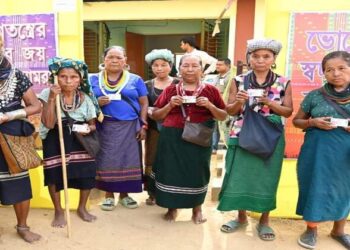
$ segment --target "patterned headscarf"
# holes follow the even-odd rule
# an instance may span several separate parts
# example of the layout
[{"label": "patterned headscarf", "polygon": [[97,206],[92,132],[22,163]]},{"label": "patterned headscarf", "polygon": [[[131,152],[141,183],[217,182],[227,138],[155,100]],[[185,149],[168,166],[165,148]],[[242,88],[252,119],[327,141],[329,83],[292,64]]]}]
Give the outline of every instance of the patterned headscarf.
[{"label": "patterned headscarf", "polygon": [[80,85],[80,91],[81,91],[88,95],[91,99],[96,109],[98,115],[101,111],[96,98],[94,94],[93,93],[89,80],[88,73],[88,68],[84,61],[71,59],[69,58],[54,57],[50,59],[49,58],[48,64],[49,70],[51,74],[49,78],[49,82],[53,84],[54,84],[54,76],[57,76],[58,73],[61,69],[66,68],[72,68],[76,70],[80,74],[82,81]]}]

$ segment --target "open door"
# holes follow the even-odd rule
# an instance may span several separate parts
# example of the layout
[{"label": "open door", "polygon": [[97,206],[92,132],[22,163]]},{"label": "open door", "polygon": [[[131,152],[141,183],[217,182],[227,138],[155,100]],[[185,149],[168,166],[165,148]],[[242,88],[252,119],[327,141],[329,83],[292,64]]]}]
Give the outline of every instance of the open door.
[{"label": "open door", "polygon": [[125,37],[126,41],[125,42],[126,46],[127,62],[129,64],[130,68],[130,72],[131,72],[138,75],[144,79],[145,71],[145,63],[144,59],[145,55],[144,42],[144,36],[139,34],[128,32],[127,31]]}]

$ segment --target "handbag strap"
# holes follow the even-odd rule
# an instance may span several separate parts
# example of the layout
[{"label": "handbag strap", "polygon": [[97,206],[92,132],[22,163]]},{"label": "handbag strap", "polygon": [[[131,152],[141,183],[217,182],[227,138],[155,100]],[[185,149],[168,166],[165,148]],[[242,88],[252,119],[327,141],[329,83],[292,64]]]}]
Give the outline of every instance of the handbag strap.
[{"label": "handbag strap", "polygon": [[350,115],[347,110],[346,110],[338,105],[327,96],[326,93],[324,93],[321,89],[320,91],[324,98],[327,102],[329,104],[341,115],[345,118],[349,119],[350,117]]}]

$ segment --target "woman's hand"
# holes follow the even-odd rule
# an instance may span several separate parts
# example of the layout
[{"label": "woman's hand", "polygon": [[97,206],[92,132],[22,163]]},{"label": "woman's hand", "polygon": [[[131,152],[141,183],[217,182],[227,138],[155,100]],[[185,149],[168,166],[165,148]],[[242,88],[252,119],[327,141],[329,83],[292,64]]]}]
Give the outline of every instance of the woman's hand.
[{"label": "woman's hand", "polygon": [[268,98],[266,90],[263,95],[264,96],[260,96],[262,97],[257,98],[258,103],[261,103],[268,106],[271,102],[272,101]]},{"label": "woman's hand", "polygon": [[208,109],[209,109],[212,104],[207,97],[198,97],[196,100],[196,105],[199,106],[204,107]]},{"label": "woman's hand", "polygon": [[61,93],[61,87],[58,85],[54,84],[50,87],[49,100],[55,100],[56,96]]},{"label": "woman's hand", "polygon": [[183,101],[181,96],[177,95],[176,96],[172,96],[169,103],[172,109],[173,107],[174,109],[174,107],[182,105]]},{"label": "woman's hand", "polygon": [[153,119],[152,114],[153,116],[153,112],[155,108],[153,107],[148,107],[147,114],[149,118]]},{"label": "woman's hand", "polygon": [[111,101],[109,97],[107,96],[102,96],[98,98],[98,103],[100,107],[104,106],[110,103]]},{"label": "woman's hand", "polygon": [[333,126],[330,121],[330,117],[316,117],[318,118],[313,118],[309,120],[310,126],[311,127],[316,127],[325,130],[330,130],[336,128],[336,126]]},{"label": "woman's hand", "polygon": [[9,121],[9,117],[5,114],[1,113],[0,116],[0,124],[1,124],[5,123]]},{"label": "woman's hand", "polygon": [[249,97],[247,91],[243,90],[241,90],[237,92],[235,100],[236,101],[242,104],[243,104],[247,101]]},{"label": "woman's hand", "polygon": [[141,128],[139,132],[137,132],[136,137],[136,138],[138,141],[145,140],[146,136],[146,130],[145,128]]}]

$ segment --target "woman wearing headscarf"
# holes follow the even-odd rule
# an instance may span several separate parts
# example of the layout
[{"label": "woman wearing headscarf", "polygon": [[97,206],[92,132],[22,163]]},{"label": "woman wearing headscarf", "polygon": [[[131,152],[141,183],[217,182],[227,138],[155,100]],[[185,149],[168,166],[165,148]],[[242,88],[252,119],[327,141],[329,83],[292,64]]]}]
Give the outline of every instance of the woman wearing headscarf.
[{"label": "woman wearing headscarf", "polygon": [[163,218],[168,221],[175,221],[177,214],[177,210],[183,208],[192,208],[192,219],[195,224],[200,224],[206,221],[202,213],[202,207],[207,191],[210,175],[211,142],[207,145],[198,145],[192,142],[185,141],[182,137],[186,120],[196,124],[201,123],[202,126],[213,127],[215,122],[214,119],[223,120],[226,118],[225,104],[215,86],[205,84],[201,81],[202,71],[202,63],[200,57],[193,55],[185,55],[181,58],[179,70],[183,80],[176,84],[172,84],[165,89],[156,101],[153,116],[156,120],[164,120],[160,134],[158,143],[157,152],[152,175],[155,181],[154,185],[157,205],[168,209]]},{"label": "woman wearing headscarf", "polygon": [[350,209],[350,130],[349,122],[350,114],[350,53],[343,51],[336,51],[328,54],[322,59],[322,68],[326,81],[322,87],[308,93],[301,104],[300,108],[293,120],[293,124],[306,132],[297,163],[297,170],[299,193],[297,208],[297,214],[302,216],[306,223],[306,231],[298,238],[298,243],[305,248],[312,249],[316,247],[317,235],[317,227],[320,222],[334,221],[330,236],[343,245],[346,249],[350,249],[350,234],[345,234],[344,229]]},{"label": "woman wearing headscarf", "polygon": [[[284,134],[281,135],[272,155],[267,160],[248,151],[239,146],[240,131],[245,121],[245,109],[249,109],[266,117],[270,122],[275,123],[282,124],[284,117],[289,117],[293,112],[290,81],[272,71],[275,66],[275,60],[280,51],[282,46],[278,41],[270,39],[255,39],[247,41],[247,57],[248,63],[251,69],[248,73],[235,77],[231,86],[227,108],[227,112],[234,117],[232,123],[226,158],[226,172],[219,198],[219,203],[218,210],[223,211],[239,210],[237,219],[229,221],[221,227],[221,232],[232,233],[248,224],[246,210],[262,213],[259,222],[256,227],[260,238],[267,241],[275,239],[275,234],[273,230],[269,225],[269,212],[276,208],[276,196],[283,160],[285,144]],[[247,94],[251,89],[261,91],[263,94],[256,97]],[[248,88],[245,90],[245,83]]]},{"label": "woman wearing headscarf", "polygon": [[55,57],[49,60],[50,82],[54,83],[54,77],[57,77],[58,85],[54,84],[50,87],[43,90],[39,97],[43,105],[42,122],[39,132],[43,143],[44,169],[44,183],[48,188],[55,210],[54,218],[51,224],[54,227],[64,227],[66,223],[64,216],[64,211],[61,205],[60,198],[60,192],[63,188],[62,165],[60,144],[57,120],[55,96],[59,95],[62,118],[64,143],[66,156],[68,187],[80,190],[80,198],[77,213],[80,218],[85,221],[92,222],[97,218],[86,210],[86,205],[91,189],[95,187],[96,166],[94,158],[86,151],[72,132],[72,128],[69,119],[73,119],[75,123],[85,126],[86,130],[78,132],[83,134],[88,134],[96,130],[95,121],[97,111],[97,101],[94,97],[88,79],[87,65],[82,61],[65,58]]},{"label": "woman wearing headscarf", "polygon": [[156,151],[159,134],[159,131],[161,127],[161,122],[156,121],[152,118],[152,114],[154,107],[154,103],[165,88],[172,84],[176,84],[179,80],[170,76],[169,75],[171,71],[174,60],[174,56],[170,50],[164,49],[156,49],[148,53],[145,57],[146,63],[150,66],[155,77],[151,80],[145,82],[146,86],[147,86],[149,106],[148,111],[148,128],[145,143],[145,188],[148,192],[149,196],[146,200],[147,205],[155,205],[155,197],[153,193],[149,190],[147,186],[150,181],[152,168],[156,154]]},{"label": "woman wearing headscarf", "polygon": [[[0,132],[4,134],[19,136],[30,136],[34,131],[34,127],[26,121],[24,119],[28,116],[39,113],[41,109],[40,103],[32,89],[32,84],[28,78],[18,69],[14,67],[4,55],[4,51],[2,38],[0,35]],[[13,205],[17,219],[16,229],[19,236],[27,242],[33,242],[39,240],[41,236],[31,231],[27,224],[27,220],[32,194],[30,179],[28,170],[17,174],[10,174],[8,165],[4,157],[3,151],[0,146],[0,203],[3,205]],[[26,106],[22,106],[22,100]]]},{"label": "woman wearing headscarf", "polygon": [[103,122],[98,127],[101,145],[101,149],[96,158],[97,168],[97,188],[106,191],[105,198],[101,205],[101,209],[108,211],[115,209],[114,192],[120,193],[118,203],[127,208],[138,208],[138,203],[127,194],[132,193],[142,192],[142,163],[141,140],[145,139],[147,128],[147,112],[148,104],[146,87],[143,81],[140,77],[125,70],[127,57],[124,48],[117,46],[112,46],[104,50],[104,68],[99,74],[91,76],[92,87],[104,116]]}]

